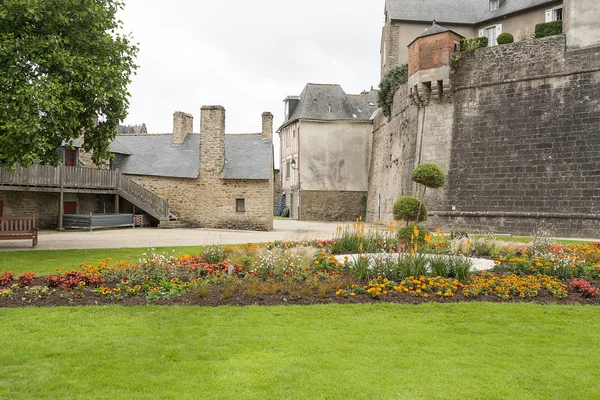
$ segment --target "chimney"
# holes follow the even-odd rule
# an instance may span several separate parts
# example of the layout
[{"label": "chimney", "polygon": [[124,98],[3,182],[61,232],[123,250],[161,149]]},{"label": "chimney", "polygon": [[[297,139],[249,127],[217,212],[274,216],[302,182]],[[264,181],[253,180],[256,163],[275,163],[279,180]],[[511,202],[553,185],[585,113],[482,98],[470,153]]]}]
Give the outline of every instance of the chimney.
[{"label": "chimney", "polygon": [[222,172],[225,161],[225,110],[223,106],[202,106],[201,111],[200,155],[200,171],[201,175],[216,177]]},{"label": "chimney", "polygon": [[273,130],[273,114],[269,112],[263,112],[262,115],[262,135],[261,139],[264,140],[272,140]]},{"label": "chimney", "polygon": [[193,116],[190,114],[178,111],[173,114],[173,134],[172,145],[182,145],[185,141],[186,135],[193,133]]}]

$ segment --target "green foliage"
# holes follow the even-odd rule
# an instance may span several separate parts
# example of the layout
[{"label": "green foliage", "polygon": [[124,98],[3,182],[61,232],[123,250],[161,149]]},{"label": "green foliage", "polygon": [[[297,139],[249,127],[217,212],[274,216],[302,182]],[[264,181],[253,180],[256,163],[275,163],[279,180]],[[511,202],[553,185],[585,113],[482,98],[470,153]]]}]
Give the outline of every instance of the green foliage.
[{"label": "green foliage", "polygon": [[535,28],[534,36],[536,39],[550,36],[562,34],[562,21],[552,21],[554,22],[541,23],[536,25]]},{"label": "green foliage", "polygon": [[408,64],[403,64],[392,69],[387,73],[384,76],[380,84],[380,89],[378,95],[378,106],[382,108],[383,114],[388,117],[390,116],[393,103],[394,94],[399,86],[406,83],[408,80]]},{"label": "green foliage", "polygon": [[411,243],[421,245],[425,244],[425,236],[431,233],[430,231],[421,225],[416,225],[419,235],[415,236],[415,224],[408,224],[408,225],[398,230],[396,235],[400,243],[405,243],[409,244]]},{"label": "green foliage", "polygon": [[[421,222],[427,220],[427,209],[424,203],[414,197],[410,196],[403,196],[396,201],[394,205],[394,215],[397,220],[405,220],[410,221]],[[420,209],[420,215],[418,214]]]},{"label": "green foliage", "polygon": [[83,150],[93,153],[93,161],[98,163],[109,158],[109,141],[114,138],[118,124],[127,116],[128,98],[127,87],[136,68],[134,61],[138,49],[131,43],[130,37],[118,33],[122,28],[122,23],[116,19],[116,14],[125,4],[119,0],[5,0],[0,5],[0,121],[0,165],[11,166],[18,164],[28,166],[35,162],[56,164],[61,160],[57,150],[63,142],[82,136],[84,140]]},{"label": "green foliage", "polygon": [[482,37],[477,37],[469,39],[461,39],[460,44],[460,52],[472,52],[480,48],[484,48],[488,46],[488,38],[484,36],[480,36]]},{"label": "green foliage", "polygon": [[443,170],[439,166],[434,163],[424,163],[418,165],[412,172],[411,179],[415,182],[423,185],[429,188],[437,189],[444,186],[445,182],[445,176]]},{"label": "green foliage", "polygon": [[504,32],[497,36],[497,43],[500,44],[507,44],[512,43],[514,42],[514,38],[512,34],[508,32]]}]

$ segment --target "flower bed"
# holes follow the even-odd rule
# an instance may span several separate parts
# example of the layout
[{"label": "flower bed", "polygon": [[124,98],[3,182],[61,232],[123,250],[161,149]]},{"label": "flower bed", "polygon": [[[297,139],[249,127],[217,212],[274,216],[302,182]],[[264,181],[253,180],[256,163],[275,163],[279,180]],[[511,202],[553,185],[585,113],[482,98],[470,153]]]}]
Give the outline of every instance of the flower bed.
[{"label": "flower bed", "polygon": [[[214,305],[227,304],[308,304],[328,302],[351,302],[384,301],[404,302],[443,301],[505,301],[574,302],[597,304],[600,273],[600,244],[560,246],[544,243],[520,249],[516,255],[497,258],[493,272],[473,273],[471,261],[466,257],[482,247],[461,235],[448,244],[443,233],[432,234],[416,227],[407,228],[401,223],[390,224],[385,228],[367,228],[359,219],[354,225],[338,228],[338,236],[332,240],[293,242],[277,242],[239,246],[208,246],[201,255],[157,254],[151,251],[132,263],[110,259],[83,263],[77,271],[62,272],[38,278],[34,273],[24,273],[17,277],[10,270],[0,273],[0,306],[80,304],[140,304],[153,302]],[[410,240],[402,242],[393,234],[398,228],[406,238],[410,233]],[[353,251],[359,256],[342,256]]]}]

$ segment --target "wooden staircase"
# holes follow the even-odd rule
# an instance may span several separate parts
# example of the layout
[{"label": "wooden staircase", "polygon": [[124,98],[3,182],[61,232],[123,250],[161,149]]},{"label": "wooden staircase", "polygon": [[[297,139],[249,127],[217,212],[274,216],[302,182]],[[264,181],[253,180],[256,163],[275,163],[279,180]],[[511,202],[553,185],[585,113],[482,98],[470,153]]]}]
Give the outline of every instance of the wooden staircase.
[{"label": "wooden staircase", "polygon": [[168,199],[163,199],[126,176],[117,170],[108,170],[80,167],[61,166],[57,167],[37,165],[26,168],[18,166],[13,170],[0,167],[0,190],[32,191],[47,192],[76,193],[116,194],[160,221],[172,221],[177,219],[170,212],[170,207]]}]

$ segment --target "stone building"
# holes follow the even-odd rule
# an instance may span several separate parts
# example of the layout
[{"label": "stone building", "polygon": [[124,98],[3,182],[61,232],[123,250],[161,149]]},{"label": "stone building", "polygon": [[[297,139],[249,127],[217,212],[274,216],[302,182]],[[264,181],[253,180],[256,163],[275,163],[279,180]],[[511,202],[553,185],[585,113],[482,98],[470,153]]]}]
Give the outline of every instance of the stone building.
[{"label": "stone building", "polygon": [[271,113],[262,113],[262,133],[252,134],[225,134],[225,109],[220,106],[206,106],[201,109],[201,131],[199,135],[193,133],[193,116],[179,111],[173,115],[173,134],[117,135],[110,149],[116,154],[114,165],[120,172],[132,178],[135,182],[170,202],[171,213],[179,220],[191,225],[205,227],[262,230],[271,230],[273,218],[273,158],[272,145],[273,117]]},{"label": "stone building", "polygon": [[497,45],[496,38],[500,33],[507,32],[512,33],[516,41],[531,38],[536,24],[563,19],[563,0],[438,0],[425,2],[421,0],[386,0],[384,12],[385,19],[381,41],[381,76],[394,67],[408,62],[407,47],[413,40],[430,26],[432,20],[464,37],[488,36],[490,46]]},{"label": "stone building", "polygon": [[145,213],[161,227],[173,227],[173,219],[190,226],[261,230],[271,230],[273,225],[273,155],[272,143],[273,117],[271,113],[262,113],[262,133],[238,135],[225,134],[225,109],[220,106],[208,106],[201,109],[201,134],[193,134],[193,116],[179,112],[174,114],[172,134],[129,134],[116,136],[110,148],[115,157],[111,163],[98,168],[92,164],[90,155],[80,150],[80,143],[76,141],[62,146],[64,165],[56,168],[48,166],[19,167],[14,171],[0,168],[0,216],[12,216],[35,215],[40,228],[62,228],[63,214]]},{"label": "stone building", "polygon": [[600,29],[592,17],[600,12],[600,4],[592,0],[564,0],[564,34],[555,36],[480,49],[471,54],[462,54],[451,73],[451,55],[461,35],[448,27],[433,25],[408,46],[409,79],[396,90],[391,117],[376,116],[374,127],[366,218],[371,221],[393,219],[393,202],[402,195],[416,195],[416,188],[410,177],[413,167],[424,162],[437,162],[447,173],[447,185],[442,189],[427,191],[425,201],[430,211],[429,227],[447,230],[464,229],[482,232],[531,233],[542,228],[560,236],[600,236],[600,113]]},{"label": "stone building", "polygon": [[305,220],[353,220],[364,213],[368,183],[368,170],[371,147],[372,119],[374,113],[377,109],[375,91],[366,92],[356,95],[347,95],[339,85],[309,83],[305,87],[300,96],[290,96],[285,99],[285,113],[284,124],[277,130],[280,136],[282,193],[291,218]]}]

